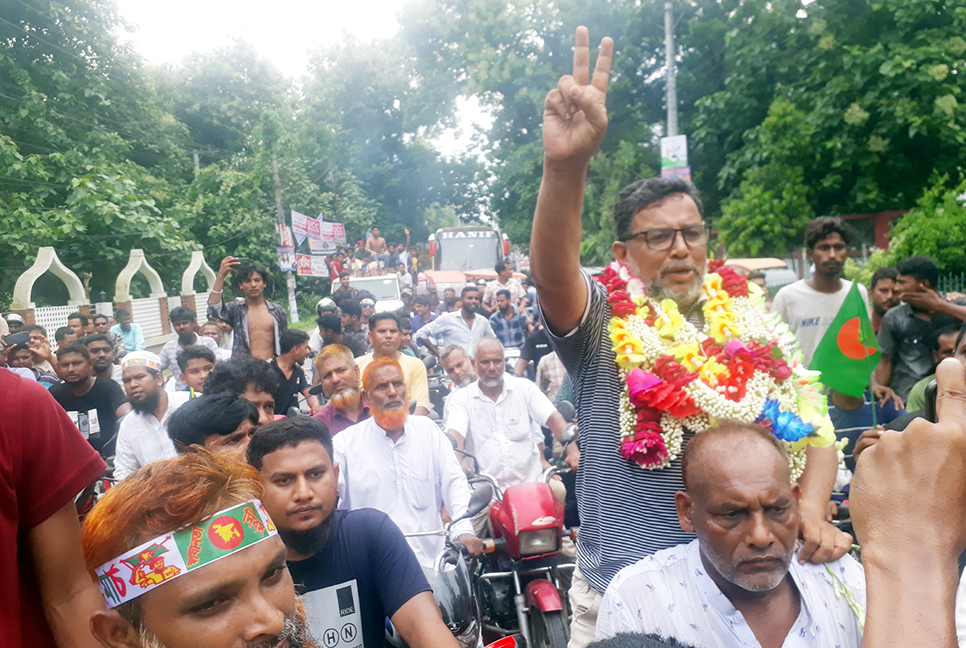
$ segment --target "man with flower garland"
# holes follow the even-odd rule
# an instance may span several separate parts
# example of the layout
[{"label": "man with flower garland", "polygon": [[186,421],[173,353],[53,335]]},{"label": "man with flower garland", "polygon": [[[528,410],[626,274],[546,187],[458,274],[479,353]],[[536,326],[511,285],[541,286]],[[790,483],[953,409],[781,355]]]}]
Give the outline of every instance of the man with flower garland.
[{"label": "man with flower garland", "polygon": [[[638,181],[621,191],[615,211],[619,239],[612,248],[621,268],[608,274],[612,294],[580,271],[581,209],[587,166],[600,145],[607,127],[606,96],[613,46],[611,39],[603,39],[591,83],[589,34],[583,26],[577,30],[573,75],[564,76],[546,98],[543,128],[545,160],[531,238],[531,266],[545,322],[557,351],[573,379],[580,431],[578,485],[581,524],[577,568],[570,594],[573,613],[570,646],[583,646],[592,641],[602,594],[618,571],[649,554],[694,539],[678,527],[673,495],[682,488],[679,452],[702,419],[706,428],[710,418],[761,416],[783,440],[796,442],[792,456],[809,458],[800,478],[802,520],[798,531],[804,542],[798,560],[820,563],[842,557],[852,540],[825,521],[825,512],[837,469],[835,448],[810,445],[811,437],[831,431],[823,399],[815,393],[814,377],[804,369],[787,328],[752,309],[761,294],[724,269],[705,282],[707,233],[699,195],[691,183],[680,179]],[[695,337],[682,341],[674,356],[645,372],[640,366],[659,357],[665,341],[692,331]],[[636,375],[635,395],[649,402],[647,408],[630,402],[623,378],[625,372]],[[625,328],[610,336],[608,326],[612,317]],[[698,407],[684,388],[701,395],[705,408]],[[748,343],[733,334],[747,330]],[[781,420],[767,420],[766,407]],[[651,309],[645,312],[645,290]]]}]

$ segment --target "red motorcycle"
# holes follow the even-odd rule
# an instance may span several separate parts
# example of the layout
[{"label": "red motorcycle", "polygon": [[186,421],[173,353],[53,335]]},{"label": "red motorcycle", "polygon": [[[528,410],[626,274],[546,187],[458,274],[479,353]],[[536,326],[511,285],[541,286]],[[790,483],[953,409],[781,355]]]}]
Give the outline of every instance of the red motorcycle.
[{"label": "red motorcycle", "polygon": [[519,633],[523,635],[527,645],[542,648],[566,648],[569,635],[569,616],[561,576],[573,570],[575,566],[560,557],[562,538],[571,534],[564,527],[564,508],[547,483],[555,474],[570,469],[565,466],[550,467],[544,474],[544,481],[513,485],[501,494],[494,477],[478,472],[470,481],[491,483],[498,500],[491,504],[490,515],[494,538],[485,540],[488,555],[478,562],[473,575],[474,588],[482,611],[484,632],[489,636],[506,637]]}]

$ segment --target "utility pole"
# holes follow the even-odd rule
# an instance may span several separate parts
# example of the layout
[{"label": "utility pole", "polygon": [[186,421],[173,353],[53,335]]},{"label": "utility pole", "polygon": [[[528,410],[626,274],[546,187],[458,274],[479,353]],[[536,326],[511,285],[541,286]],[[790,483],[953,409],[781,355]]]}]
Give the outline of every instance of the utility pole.
[{"label": "utility pole", "polygon": [[[284,209],[282,203],[280,181],[276,152],[272,153],[272,167],[275,190],[275,199],[278,221],[279,235],[286,224]],[[294,273],[291,270],[286,273],[286,282],[289,301],[291,322],[298,323],[299,319],[295,294],[296,281]]]},{"label": "utility pole", "polygon": [[674,37],[673,10],[672,2],[665,2],[665,39],[667,76],[666,81],[667,129],[666,135],[670,137],[678,135],[678,120],[676,86],[676,67]]}]

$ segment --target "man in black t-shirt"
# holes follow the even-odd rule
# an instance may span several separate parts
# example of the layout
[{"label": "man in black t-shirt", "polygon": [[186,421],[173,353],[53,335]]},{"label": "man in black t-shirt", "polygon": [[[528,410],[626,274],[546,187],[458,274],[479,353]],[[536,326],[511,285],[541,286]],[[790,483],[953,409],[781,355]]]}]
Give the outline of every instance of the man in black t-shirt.
[{"label": "man in black t-shirt", "polygon": [[515,375],[523,377],[524,375],[534,381],[537,366],[541,359],[553,350],[539,314],[538,312],[535,317],[536,324],[533,330],[529,335],[514,368]]},{"label": "man in black t-shirt", "polygon": [[117,421],[131,411],[131,406],[121,387],[111,379],[98,379],[94,377],[89,350],[83,344],[73,344],[56,350],[59,367],[64,383],[52,386],[49,391],[57,402],[62,406],[92,446],[104,457],[113,455],[116,442]]},{"label": "man in black t-shirt", "polygon": [[274,394],[275,405],[274,414],[286,414],[291,407],[299,409],[299,394],[304,395],[310,407],[313,412],[320,410],[321,406],[317,397],[308,393],[309,385],[304,372],[301,366],[304,362],[309,352],[308,346],[309,338],[308,334],[301,330],[291,329],[280,335],[280,348],[281,354],[271,361],[270,365],[278,377],[279,387]]},{"label": "man in black t-shirt", "polygon": [[372,509],[336,510],[339,465],[332,465],[332,440],[325,426],[313,418],[301,417],[280,420],[260,427],[252,437],[248,449],[248,461],[259,471],[265,490],[262,500],[289,551],[288,564],[297,591],[302,597],[311,631],[321,645],[333,645],[325,637],[335,629],[345,642],[352,642],[361,634],[363,648],[382,648],[387,616],[410,648],[457,648],[457,642],[443,622],[437,603],[415,556],[397,526],[383,513]]}]

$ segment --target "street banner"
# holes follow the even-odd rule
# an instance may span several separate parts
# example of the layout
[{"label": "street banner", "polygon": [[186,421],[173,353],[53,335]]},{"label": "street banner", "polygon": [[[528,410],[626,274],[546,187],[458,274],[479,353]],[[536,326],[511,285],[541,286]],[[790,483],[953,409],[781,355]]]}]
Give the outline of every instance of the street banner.
[{"label": "street banner", "polygon": [[325,263],[324,257],[301,254],[296,254],[296,271],[299,276],[329,277],[329,270]]},{"label": "street banner", "polygon": [[301,245],[308,235],[308,225],[309,217],[294,210],[291,211],[292,232],[298,244]]},{"label": "street banner", "polygon": [[321,238],[317,238],[309,237],[309,243],[311,254],[329,254],[335,251],[336,245],[331,239],[326,239],[324,233]]},{"label": "street banner", "polygon": [[682,177],[689,180],[692,174],[688,165],[687,148],[687,136],[683,135],[661,138],[661,178],[676,177]]},{"label": "street banner", "polygon": [[321,238],[321,230],[319,221],[311,218],[292,209],[292,231],[299,246],[308,238]]},{"label": "street banner", "polygon": [[282,272],[295,272],[295,254],[294,247],[288,246],[280,246],[277,248],[278,256],[278,261],[279,267]]}]

